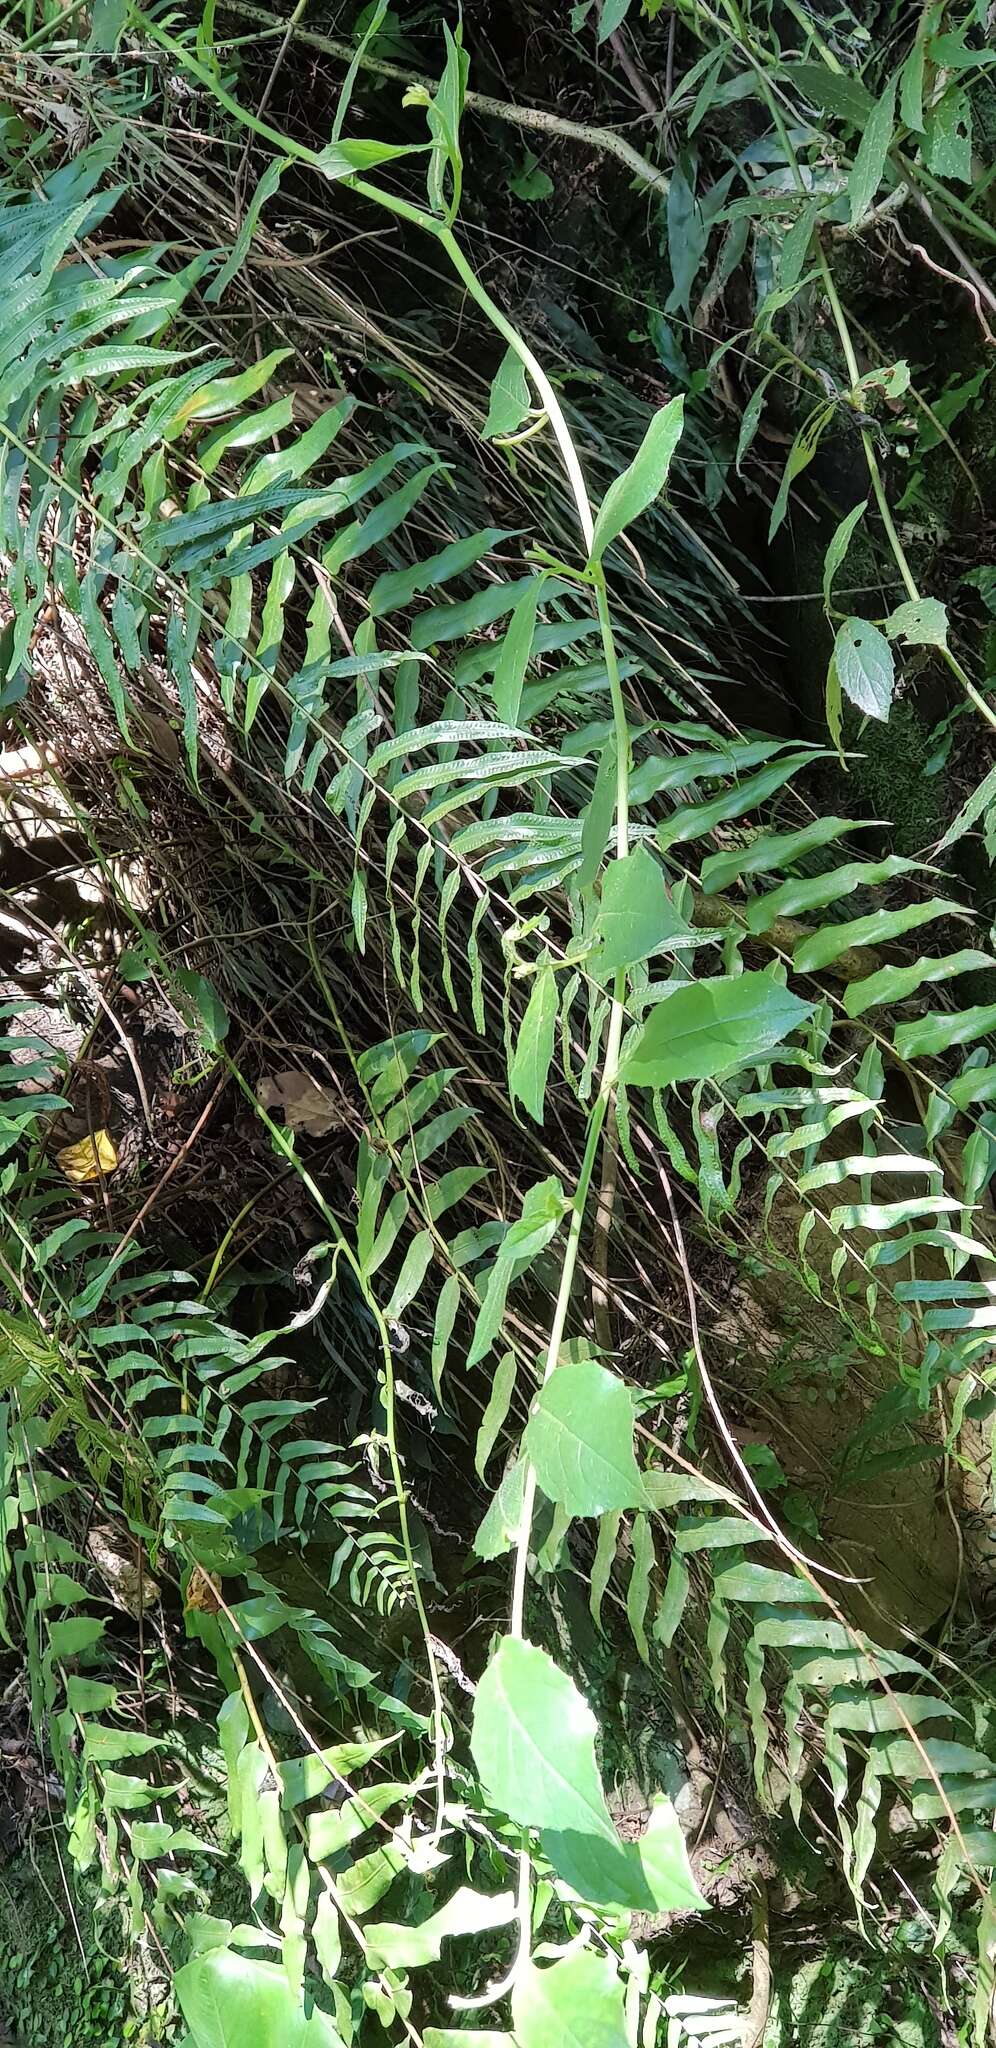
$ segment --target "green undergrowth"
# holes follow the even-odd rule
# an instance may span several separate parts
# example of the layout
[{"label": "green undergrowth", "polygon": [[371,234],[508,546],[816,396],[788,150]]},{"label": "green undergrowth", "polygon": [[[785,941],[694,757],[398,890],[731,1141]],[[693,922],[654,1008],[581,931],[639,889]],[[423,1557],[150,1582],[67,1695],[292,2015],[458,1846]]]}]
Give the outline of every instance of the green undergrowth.
[{"label": "green undergrowth", "polygon": [[[993,1321],[996,1027],[987,869],[996,848],[996,712],[985,650],[993,586],[934,482],[976,429],[990,364],[952,385],[890,309],[868,339],[878,278],[919,278],[916,236],[956,264],[921,288],[971,330],[965,291],[996,245],[973,108],[991,64],[977,4],[833,28],[804,8],[582,6],[541,25],[531,61],[604,124],[549,109],[546,123],[475,98],[475,25],[377,4],[332,34],[297,11],[24,0],[2,27],[11,78],[0,146],[0,544],[7,576],[0,649],[11,836],[55,823],[85,897],[3,890],[10,961],[0,1102],[0,1636],[23,1665],[27,1751],[59,1778],[78,1915],[122,1961],[90,1982],[34,1916],[10,1953],[11,1997],[31,1982],[24,2041],[172,2039],[181,2048],[534,2048],[931,2041],[939,2012],[961,2048],[984,2048],[996,1979],[991,1688],[971,1644],[985,1584]],[[501,123],[494,171],[519,207],[554,204],[572,152],[634,188],[625,289],[658,259],[662,288],[621,361],[507,251],[489,261],[485,120]],[[777,604],[812,605],[821,611],[795,695]],[[634,145],[620,78],[639,105],[663,77],[674,99]]]},{"label": "green undergrowth", "polygon": [[115,1931],[100,1914],[100,1888],[74,1872],[68,1899],[65,1874],[56,1855],[39,1836],[29,1851],[26,1847],[4,1861],[0,1885],[0,2022],[18,2048],[140,2048],[163,2037],[153,2018],[141,2019],[149,2004],[148,1990],[130,1979],[127,1957],[101,1948],[99,1933],[114,1943]]}]

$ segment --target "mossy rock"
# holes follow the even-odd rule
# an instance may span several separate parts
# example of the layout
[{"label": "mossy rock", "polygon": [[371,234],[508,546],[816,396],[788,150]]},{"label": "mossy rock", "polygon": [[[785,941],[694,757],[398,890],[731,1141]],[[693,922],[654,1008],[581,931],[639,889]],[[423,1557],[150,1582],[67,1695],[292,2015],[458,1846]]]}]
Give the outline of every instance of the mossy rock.
[{"label": "mossy rock", "polygon": [[944,773],[927,773],[935,749],[931,731],[913,702],[901,698],[893,704],[887,723],[868,720],[863,731],[845,734],[845,741],[859,757],[850,761],[846,795],[853,814],[880,820],[890,825],[889,839],[892,850],[907,857],[920,853],[943,834],[947,820]]}]

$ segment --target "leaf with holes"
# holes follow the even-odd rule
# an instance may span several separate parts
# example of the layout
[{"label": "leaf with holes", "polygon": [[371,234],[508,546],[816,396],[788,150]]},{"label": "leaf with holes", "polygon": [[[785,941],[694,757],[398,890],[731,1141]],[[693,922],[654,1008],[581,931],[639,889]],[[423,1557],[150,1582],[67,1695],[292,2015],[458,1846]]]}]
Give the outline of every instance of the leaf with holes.
[{"label": "leaf with holes", "polygon": [[896,608],[886,622],[885,630],[890,640],[901,637],[909,645],[931,645],[943,648],[947,645],[948,616],[946,608],[938,599],[927,598],[907,602]]},{"label": "leaf with holes", "polygon": [[889,642],[878,628],[866,620],[853,616],[846,619],[837,634],[834,647],[833,662],[842,692],[862,713],[883,721],[888,719],[894,687],[894,662]]}]

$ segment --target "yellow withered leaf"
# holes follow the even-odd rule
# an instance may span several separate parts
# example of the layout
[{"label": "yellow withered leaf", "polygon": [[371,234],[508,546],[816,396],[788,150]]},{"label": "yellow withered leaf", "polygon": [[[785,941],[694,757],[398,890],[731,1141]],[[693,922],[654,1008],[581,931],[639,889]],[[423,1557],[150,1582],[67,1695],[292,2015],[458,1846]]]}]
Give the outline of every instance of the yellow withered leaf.
[{"label": "yellow withered leaf", "polygon": [[102,1129],[79,1141],[63,1148],[56,1154],[57,1163],[70,1181],[77,1185],[93,1182],[113,1172],[118,1163],[117,1152],[108,1132]]}]

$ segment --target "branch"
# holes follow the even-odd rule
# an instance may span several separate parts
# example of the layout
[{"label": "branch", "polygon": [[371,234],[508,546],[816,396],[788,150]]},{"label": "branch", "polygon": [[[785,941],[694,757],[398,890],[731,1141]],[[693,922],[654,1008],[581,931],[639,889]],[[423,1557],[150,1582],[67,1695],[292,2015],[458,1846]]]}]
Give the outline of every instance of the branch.
[{"label": "branch", "polygon": [[[601,153],[613,156],[640,181],[663,196],[669,191],[670,177],[612,129],[574,121],[542,109],[519,106],[468,90],[464,99],[467,110],[526,130],[562,136]],[[359,57],[359,68],[406,85],[419,84],[434,92],[438,82],[381,59],[364,54]],[[350,64],[358,54],[348,42],[296,25],[293,33],[298,40]],[[243,0],[221,0],[221,12],[234,13],[277,31],[285,26],[276,16]]]}]

